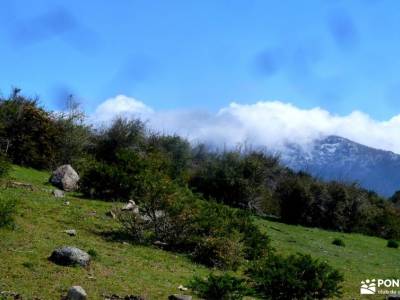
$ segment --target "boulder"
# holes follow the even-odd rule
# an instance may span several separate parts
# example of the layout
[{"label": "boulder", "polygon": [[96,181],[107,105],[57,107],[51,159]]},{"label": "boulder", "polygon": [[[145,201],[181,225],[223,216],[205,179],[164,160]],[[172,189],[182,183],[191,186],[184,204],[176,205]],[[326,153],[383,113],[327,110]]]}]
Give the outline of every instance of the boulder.
[{"label": "boulder", "polygon": [[133,212],[138,214],[139,212],[139,208],[133,200],[129,200],[127,204],[121,209],[124,211],[133,211]]},{"label": "boulder", "polygon": [[68,291],[66,299],[69,300],[85,300],[87,299],[87,295],[84,289],[80,286],[72,286]]},{"label": "boulder", "polygon": [[61,198],[65,196],[64,192],[63,191],[58,189],[54,189],[52,192],[53,196],[57,198]]},{"label": "boulder", "polygon": [[89,265],[90,261],[90,255],[87,253],[77,248],[73,247],[65,246],[67,247],[62,247],[54,250],[51,255],[49,259],[53,262],[57,264],[66,266],[75,265],[79,265],[85,267]]},{"label": "boulder", "polygon": [[59,167],[52,173],[52,174],[49,180],[51,184],[65,191],[73,191],[77,189],[78,187],[79,176],[75,170],[73,169],[71,165],[63,165]]},{"label": "boulder", "polygon": [[168,300],[192,300],[192,296],[187,295],[183,295],[173,294],[175,295],[170,295],[168,298]]}]

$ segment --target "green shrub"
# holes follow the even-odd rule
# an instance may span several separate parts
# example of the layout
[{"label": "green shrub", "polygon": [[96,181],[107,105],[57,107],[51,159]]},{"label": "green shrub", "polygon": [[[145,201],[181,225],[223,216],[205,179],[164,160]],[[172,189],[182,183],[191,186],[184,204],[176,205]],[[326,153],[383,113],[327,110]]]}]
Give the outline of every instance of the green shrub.
[{"label": "green shrub", "polygon": [[99,255],[97,251],[94,249],[90,249],[89,248],[88,253],[91,257],[91,258],[95,260],[99,259]]},{"label": "green shrub", "polygon": [[11,165],[8,159],[5,155],[0,153],[0,179],[6,177],[11,167]]},{"label": "green shrub", "polygon": [[205,265],[212,267],[217,267],[221,269],[229,269],[236,270],[240,266],[243,261],[244,257],[244,250],[243,243],[241,243],[241,237],[240,233],[217,237],[213,236],[206,236],[198,240],[196,246],[192,255],[195,261],[199,262]]},{"label": "green shrub", "polygon": [[269,203],[272,199],[271,194],[271,190],[269,186],[271,177],[277,174],[281,169],[277,158],[268,155],[261,151],[244,151],[240,149],[232,151],[227,151],[220,153],[208,153],[202,154],[197,162],[189,182],[191,188],[200,193],[207,199],[215,199],[233,207],[248,209],[262,214],[265,207],[272,207],[276,204]]},{"label": "green shrub", "polygon": [[106,162],[112,164],[118,162],[117,153],[124,149],[130,149],[136,152],[140,151],[143,148],[146,141],[146,132],[147,130],[144,123],[138,119],[134,120],[129,120],[122,118],[116,118],[109,127],[95,131],[93,146],[90,151],[95,156],[97,160]]},{"label": "green shrub", "polygon": [[122,227],[124,232],[128,235],[131,241],[135,243],[145,243],[148,241],[145,237],[146,230],[150,230],[149,225],[152,226],[138,214],[130,212],[118,211],[117,214],[117,218]]},{"label": "green shrub", "polygon": [[13,225],[14,223],[14,216],[16,212],[17,208],[17,204],[16,200],[12,199],[8,199],[0,198],[0,227],[4,227]]},{"label": "green shrub", "polygon": [[264,259],[256,262],[248,270],[248,274],[261,298],[278,300],[297,299],[322,299],[329,298],[341,295],[341,284],[343,277],[339,272],[327,264],[313,259],[308,255],[297,254],[285,257],[274,255],[270,255]]},{"label": "green shrub", "polygon": [[7,153],[13,163],[41,169],[47,168],[51,168],[56,162],[58,147],[58,137],[60,133],[59,129],[52,114],[39,107],[37,99],[32,99],[22,96],[19,89],[15,89],[8,99],[0,99],[0,136],[8,141],[8,149]]},{"label": "green shrub", "polygon": [[226,273],[222,275],[217,275],[211,274],[205,279],[201,279],[197,277],[194,278],[189,285],[191,289],[193,289],[198,296],[205,299],[232,300],[238,300],[243,299],[243,297],[253,293],[253,292],[247,285],[244,279],[237,278]]},{"label": "green shrub", "polygon": [[343,240],[338,238],[335,238],[332,242],[332,244],[337,246],[344,247],[345,247],[345,244]]},{"label": "green shrub", "polygon": [[23,266],[28,269],[32,271],[35,269],[35,265],[31,262],[26,262],[22,263]]},{"label": "green shrub", "polygon": [[195,261],[209,266],[227,269],[236,269],[246,259],[254,259],[267,254],[270,248],[268,237],[260,232],[253,224],[250,215],[239,210],[215,203],[199,199],[187,189],[178,186],[173,182],[159,173],[146,171],[141,177],[141,186],[134,198],[139,206],[139,214],[131,211],[118,213],[118,221],[133,242],[149,244],[160,241],[166,244],[165,249],[189,253]]},{"label": "green shrub", "polygon": [[394,240],[388,240],[387,245],[387,247],[392,248],[398,248],[399,246],[398,242]]},{"label": "green shrub", "polygon": [[201,207],[193,223],[194,228],[192,236],[196,244],[195,252],[193,253],[195,260],[207,265],[213,266],[214,265],[227,269],[235,269],[244,259],[253,260],[266,255],[270,250],[269,238],[264,234],[260,232],[253,222],[250,215],[242,210],[238,209],[234,209],[218,203],[212,202],[201,201]]}]

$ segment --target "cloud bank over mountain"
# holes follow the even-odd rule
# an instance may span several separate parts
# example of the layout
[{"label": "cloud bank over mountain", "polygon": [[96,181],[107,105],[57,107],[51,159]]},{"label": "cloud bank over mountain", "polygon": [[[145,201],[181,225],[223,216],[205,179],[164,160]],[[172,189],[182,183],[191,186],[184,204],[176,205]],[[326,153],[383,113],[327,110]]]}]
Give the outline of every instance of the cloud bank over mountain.
[{"label": "cloud bank over mountain", "polygon": [[245,142],[253,145],[264,146],[276,151],[282,150],[286,143],[296,143],[306,146],[315,139],[327,135],[338,135],[368,146],[400,153],[400,114],[386,121],[379,121],[360,111],[356,111],[344,116],[336,115],[318,107],[310,109],[303,109],[281,101],[262,101],[252,104],[241,104],[233,102],[229,106],[221,108],[217,113],[195,110],[155,110],[139,100],[123,95],[119,95],[102,102],[90,117],[91,122],[97,124],[107,123],[117,116],[129,118],[139,118],[147,122],[151,128],[164,133],[176,133],[194,142],[206,142],[219,146],[232,146]]}]

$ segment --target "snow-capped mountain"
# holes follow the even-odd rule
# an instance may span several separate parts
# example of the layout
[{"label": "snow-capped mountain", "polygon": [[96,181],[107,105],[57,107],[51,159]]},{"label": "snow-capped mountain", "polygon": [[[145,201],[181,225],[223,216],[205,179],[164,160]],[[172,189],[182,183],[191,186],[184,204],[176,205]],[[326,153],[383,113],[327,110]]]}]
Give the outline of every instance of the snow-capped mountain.
[{"label": "snow-capped mountain", "polygon": [[316,140],[307,147],[294,144],[288,144],[285,151],[282,152],[281,157],[283,163],[295,170],[302,170],[310,173],[322,179],[331,180],[349,181],[358,183],[363,187],[375,191],[379,194],[386,196],[391,196],[395,191],[400,190],[400,155],[387,151],[371,148],[344,138],[336,136],[330,136]]}]

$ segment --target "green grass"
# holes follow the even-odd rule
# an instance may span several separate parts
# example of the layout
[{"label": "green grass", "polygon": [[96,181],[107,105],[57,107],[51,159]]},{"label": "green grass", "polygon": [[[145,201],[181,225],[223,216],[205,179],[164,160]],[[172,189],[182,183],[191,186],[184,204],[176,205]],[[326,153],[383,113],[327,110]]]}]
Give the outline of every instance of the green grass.
[{"label": "green grass", "polygon": [[[146,296],[150,299],[166,299],[168,295],[179,292],[177,288],[181,284],[185,286],[194,275],[205,277],[211,270],[194,263],[184,256],[149,247],[132,245],[109,239],[101,233],[113,231],[118,224],[104,214],[117,204],[79,198],[79,194],[67,194],[67,198],[54,198],[51,194],[52,187],[47,183],[50,174],[15,166],[10,175],[12,180],[33,184],[35,188],[31,191],[23,188],[9,188],[0,191],[0,197],[16,198],[19,202],[15,229],[0,229],[0,291],[14,291],[23,295],[25,300],[37,297],[41,299],[59,299],[61,295],[65,295],[68,288],[73,285],[82,285],[92,299],[102,299],[103,294],[117,294],[121,296],[133,294]],[[369,278],[398,278],[400,273],[400,250],[386,247],[387,240],[355,234],[347,234],[289,225],[258,219],[257,224],[268,233],[277,252],[285,255],[299,252],[306,253],[325,261],[343,272],[345,278],[343,299],[360,299],[359,292],[360,281]],[[53,249],[63,245],[76,246],[87,251],[95,251],[96,257],[89,268],[69,267],[57,266],[47,260]],[[340,247],[331,244],[336,237],[342,239],[346,246]],[[67,229],[77,229],[77,236],[71,237],[62,232]],[[66,206],[63,201],[69,201],[70,205]]]},{"label": "green grass", "polygon": [[[396,249],[386,248],[387,241],[383,239],[357,234],[348,234],[337,232],[332,232],[314,228],[308,228],[261,220],[256,221],[268,234],[271,238],[273,246],[282,254],[292,254],[298,252],[310,254],[312,256],[328,263],[339,270],[344,274],[343,295],[343,299],[360,299],[359,290],[361,280],[376,278],[386,279],[387,278],[400,278],[400,250]],[[344,241],[346,247],[339,247],[331,243],[335,238],[339,238]],[[379,299],[385,299],[382,295]]]},{"label": "green grass", "polygon": [[[18,199],[19,207],[14,230],[0,229],[0,291],[14,291],[23,295],[25,300],[37,297],[41,299],[60,299],[60,295],[65,295],[68,288],[73,285],[81,285],[87,292],[91,299],[103,299],[102,294],[135,295],[143,295],[153,299],[167,299],[168,294],[179,293],[178,286],[187,284],[194,274],[205,276],[210,272],[207,268],[193,263],[187,257],[149,247],[136,246],[104,238],[101,232],[110,231],[116,227],[115,221],[104,214],[116,204],[78,198],[69,195],[65,198],[54,198],[51,194],[51,187],[47,183],[49,175],[43,172],[15,167],[11,175],[12,180],[34,184],[34,191],[18,188],[9,188],[0,192],[0,196]],[[63,245],[76,246],[86,251],[95,250],[97,255],[88,269],[76,267],[63,267],[47,261],[53,249]],[[64,233],[65,229],[77,229],[77,236],[71,237]],[[69,207],[64,204],[65,200],[70,202]]]}]

